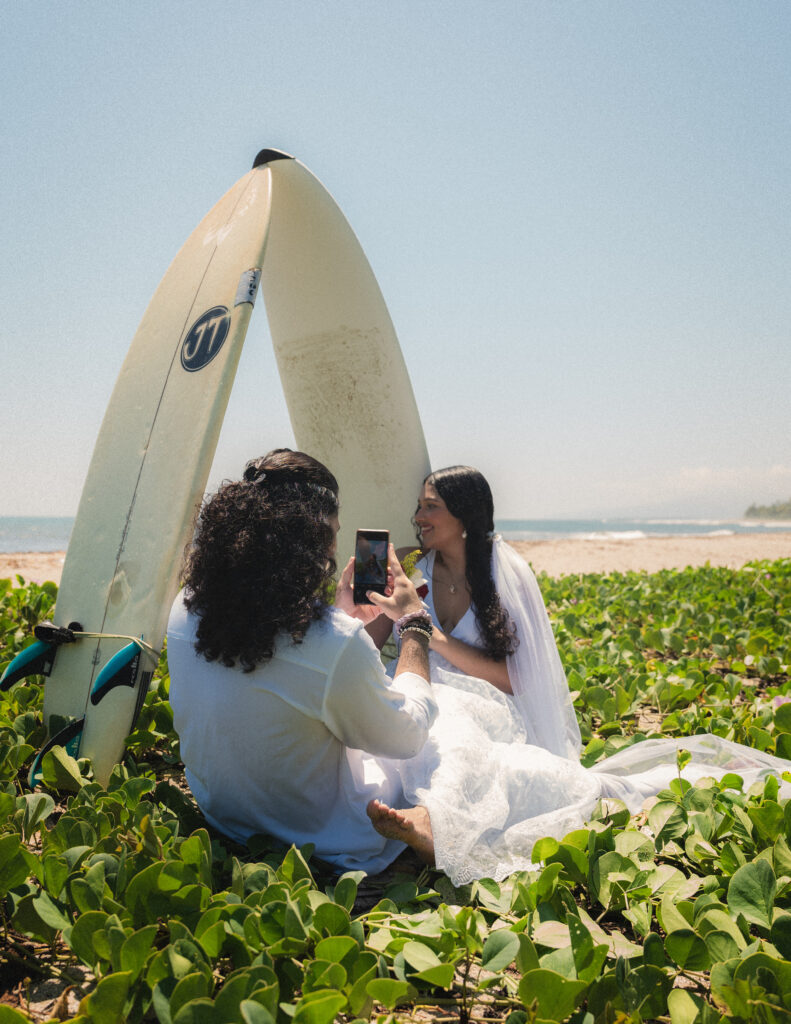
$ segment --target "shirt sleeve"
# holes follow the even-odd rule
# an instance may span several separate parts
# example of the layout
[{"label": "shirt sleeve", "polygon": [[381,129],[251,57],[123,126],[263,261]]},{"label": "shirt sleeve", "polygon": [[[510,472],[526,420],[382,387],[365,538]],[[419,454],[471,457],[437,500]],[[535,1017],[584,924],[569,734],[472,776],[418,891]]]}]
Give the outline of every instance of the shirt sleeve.
[{"label": "shirt sleeve", "polygon": [[379,756],[401,759],[413,757],[422,747],[437,713],[437,705],[428,682],[415,673],[405,672],[392,681],[387,679],[377,649],[365,631],[360,629],[344,646],[328,679],[323,706],[323,721],[338,739],[347,746]]}]

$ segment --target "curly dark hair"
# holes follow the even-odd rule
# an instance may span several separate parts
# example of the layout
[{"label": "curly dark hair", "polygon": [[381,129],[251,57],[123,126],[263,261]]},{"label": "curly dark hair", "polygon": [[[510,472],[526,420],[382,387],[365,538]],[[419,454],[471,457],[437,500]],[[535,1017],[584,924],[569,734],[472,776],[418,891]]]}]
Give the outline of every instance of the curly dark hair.
[{"label": "curly dark hair", "polygon": [[483,639],[486,652],[493,660],[501,661],[514,652],[519,642],[511,618],[502,606],[494,584],[492,572],[492,553],[494,522],[493,498],[488,482],[478,470],[468,466],[452,466],[432,472],[425,478],[424,483],[433,486],[453,516],[461,521],[467,534],[465,544],[466,568],[465,572],[477,623]]},{"label": "curly dark hair", "polygon": [[276,637],[285,632],[295,644],[301,642],[311,623],[321,617],[328,604],[328,588],[337,567],[331,553],[335,537],[329,520],[338,512],[338,483],[330,471],[311,456],[288,449],[277,449],[247,464],[242,481],[225,483],[206,500],[199,512],[195,535],[186,556],[184,578],[186,607],[198,616],[196,650],[207,659],[229,667],[239,664],[246,673],[272,658]]}]

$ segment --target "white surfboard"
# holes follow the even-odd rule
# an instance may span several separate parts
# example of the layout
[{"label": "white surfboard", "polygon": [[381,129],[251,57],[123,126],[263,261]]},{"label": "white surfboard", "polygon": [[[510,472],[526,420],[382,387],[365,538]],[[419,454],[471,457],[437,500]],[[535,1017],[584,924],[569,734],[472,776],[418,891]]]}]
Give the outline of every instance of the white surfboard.
[{"label": "white surfboard", "polygon": [[[344,528],[338,551],[351,551],[350,535],[358,525],[390,527],[396,544],[411,540],[410,516],[429,461],[410,382],[384,301],[361,248],[332,198],[303,166],[285,154],[264,149],[249,172],[219,201],[185,243],[157,289],[135,336],[109,404],[90,465],[66,558],[53,619],[64,643],[54,646],[48,639],[24,653],[16,675],[47,671],[44,713],[51,735],[68,719],[71,727],[51,737],[92,758],[96,779],[106,784],[145,696],[179,581],[179,566],[205,486],[261,274],[280,373],[298,446],[328,464],[340,481]],[[4,677],[4,686],[13,678],[14,662]],[[262,381],[262,393],[279,384]],[[105,634],[97,639],[79,633]]]},{"label": "white surfboard", "polygon": [[382,294],[362,249],[343,214],[319,181],[297,160],[271,163],[272,195],[270,226],[262,287],[277,362],[297,446],[325,463],[339,479],[341,507],[337,557],[344,562],[352,552],[357,527],[390,529],[395,546],[417,545],[411,519],[423,479],[430,470],[421,422],[404,359]]}]

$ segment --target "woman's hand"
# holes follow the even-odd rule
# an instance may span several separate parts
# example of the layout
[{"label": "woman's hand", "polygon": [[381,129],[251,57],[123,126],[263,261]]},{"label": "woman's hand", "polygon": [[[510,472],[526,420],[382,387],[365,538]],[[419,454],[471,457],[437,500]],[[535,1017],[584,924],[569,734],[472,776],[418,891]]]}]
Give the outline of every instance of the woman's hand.
[{"label": "woman's hand", "polygon": [[393,622],[405,615],[423,611],[423,604],[414,586],[404,572],[396,555],[394,547],[390,544],[388,550],[389,565],[388,582],[392,579],[392,587],[385,596],[370,591],[367,595],[376,607],[387,615]]},{"label": "woman's hand", "polygon": [[[349,560],[342,573],[336,589],[334,605],[351,617],[359,620],[366,624],[370,623],[381,615],[381,610],[373,604],[355,605],[353,591],[354,555]],[[389,566],[385,591],[388,595],[393,593],[394,583],[392,570]]]}]

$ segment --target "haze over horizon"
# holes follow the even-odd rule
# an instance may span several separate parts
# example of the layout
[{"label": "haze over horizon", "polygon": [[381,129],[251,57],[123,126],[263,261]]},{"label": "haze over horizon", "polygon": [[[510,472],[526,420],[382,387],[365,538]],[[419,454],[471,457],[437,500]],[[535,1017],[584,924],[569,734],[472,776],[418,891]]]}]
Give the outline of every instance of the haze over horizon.
[{"label": "haze over horizon", "polygon": [[[492,484],[497,518],[740,518],[749,505],[785,501],[791,493],[789,296],[791,142],[781,113],[791,102],[791,6],[776,0],[749,6],[707,0],[639,5],[620,0],[583,5],[494,0],[484,8],[470,2],[273,2],[241,12],[207,0],[109,7],[92,0],[8,7],[3,11],[4,181],[0,210],[10,257],[0,281],[5,379],[0,515],[74,515],[105,407],[132,337],[158,282],[191,230],[266,146],[291,152],[326,184],[361,241],[385,297],[410,371],[434,467],[463,462],[479,466]],[[239,474],[248,457],[294,442],[259,298],[208,485]]]}]

